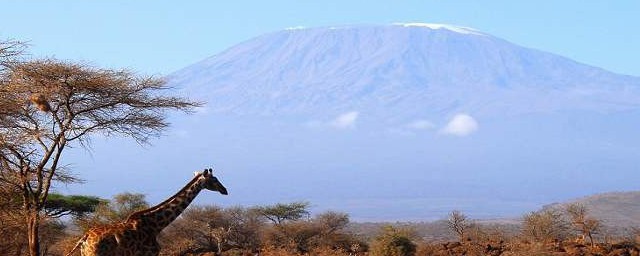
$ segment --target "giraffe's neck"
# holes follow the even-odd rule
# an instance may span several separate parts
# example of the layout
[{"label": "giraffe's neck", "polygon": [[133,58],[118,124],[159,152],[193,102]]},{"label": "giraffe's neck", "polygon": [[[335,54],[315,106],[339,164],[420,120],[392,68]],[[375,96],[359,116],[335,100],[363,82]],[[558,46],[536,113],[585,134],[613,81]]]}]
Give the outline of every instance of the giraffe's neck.
[{"label": "giraffe's neck", "polygon": [[192,181],[170,198],[159,204],[148,209],[137,212],[128,217],[128,221],[138,221],[149,231],[157,234],[161,231],[177,218],[195,198],[203,188],[203,179],[200,179],[200,174],[192,180]]}]

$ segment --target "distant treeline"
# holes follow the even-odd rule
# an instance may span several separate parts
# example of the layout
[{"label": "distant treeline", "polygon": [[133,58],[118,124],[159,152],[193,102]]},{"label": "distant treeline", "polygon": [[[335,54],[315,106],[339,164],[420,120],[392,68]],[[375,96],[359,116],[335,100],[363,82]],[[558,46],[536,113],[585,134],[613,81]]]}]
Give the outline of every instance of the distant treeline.
[{"label": "distant treeline", "polygon": [[[546,255],[552,253],[564,253],[559,255],[608,255],[637,252],[637,229],[611,231],[589,216],[588,208],[578,204],[571,205],[563,211],[551,208],[525,215],[520,223],[475,221],[459,211],[452,211],[447,219],[433,222],[359,223],[350,221],[346,213],[329,211],[316,214],[309,212],[309,202],[293,202],[264,206],[246,207],[192,206],[160,234],[159,241],[162,246],[162,255],[370,255],[390,256],[397,255]],[[142,194],[122,193],[109,200],[91,197],[54,195],[52,204],[46,209],[52,214],[41,225],[43,255],[63,255],[74,246],[83,231],[90,227],[122,221],[131,213],[149,206]],[[4,239],[0,240],[0,255],[24,255],[27,247],[23,218],[17,218],[9,206],[0,213],[0,234]],[[6,196],[1,201],[6,207],[11,205]],[[59,216],[68,216],[62,220]]]}]

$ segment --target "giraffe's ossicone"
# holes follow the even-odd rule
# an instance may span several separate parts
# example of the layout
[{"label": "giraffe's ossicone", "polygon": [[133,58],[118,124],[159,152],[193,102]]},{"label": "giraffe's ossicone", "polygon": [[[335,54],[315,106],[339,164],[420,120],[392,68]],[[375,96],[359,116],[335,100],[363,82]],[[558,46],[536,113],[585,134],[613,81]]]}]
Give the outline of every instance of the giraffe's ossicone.
[{"label": "giraffe's ossicone", "polygon": [[80,246],[81,256],[155,256],[159,254],[160,248],[156,238],[158,234],[174,220],[175,220],[203,189],[220,192],[222,194],[227,195],[227,190],[213,174],[211,169],[206,169],[202,172],[198,172],[194,178],[184,187],[174,195],[161,203],[155,206],[131,214],[125,221],[109,225],[94,227],[88,230],[75,246],[66,256],[72,255]]}]

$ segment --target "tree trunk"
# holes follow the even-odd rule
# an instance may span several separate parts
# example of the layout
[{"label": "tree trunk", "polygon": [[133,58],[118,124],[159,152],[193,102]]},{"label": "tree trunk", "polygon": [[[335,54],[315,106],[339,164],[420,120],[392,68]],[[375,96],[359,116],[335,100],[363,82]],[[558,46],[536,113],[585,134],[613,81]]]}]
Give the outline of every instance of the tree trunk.
[{"label": "tree trunk", "polygon": [[40,256],[39,230],[39,213],[36,211],[32,213],[30,209],[27,215],[27,233],[28,237],[29,255],[32,256]]}]

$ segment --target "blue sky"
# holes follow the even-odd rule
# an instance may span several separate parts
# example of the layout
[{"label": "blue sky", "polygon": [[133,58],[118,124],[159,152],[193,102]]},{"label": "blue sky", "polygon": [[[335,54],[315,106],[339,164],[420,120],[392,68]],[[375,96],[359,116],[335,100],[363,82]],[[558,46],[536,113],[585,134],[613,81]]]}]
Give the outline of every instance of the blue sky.
[{"label": "blue sky", "polygon": [[296,26],[310,27],[355,24],[387,24],[395,22],[422,22],[455,24],[474,28],[521,45],[555,53],[618,73],[640,76],[640,52],[637,47],[640,43],[640,14],[640,1],[586,1],[582,0],[508,1],[332,1],[308,1],[300,0],[278,1],[131,1],[127,0],[107,1],[15,1],[1,1],[0,37],[27,41],[31,44],[30,53],[36,57],[54,57],[62,59],[88,62],[102,67],[129,68],[147,74],[166,74],[217,53],[235,44],[261,34]]}]

